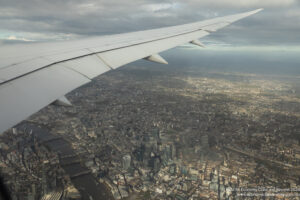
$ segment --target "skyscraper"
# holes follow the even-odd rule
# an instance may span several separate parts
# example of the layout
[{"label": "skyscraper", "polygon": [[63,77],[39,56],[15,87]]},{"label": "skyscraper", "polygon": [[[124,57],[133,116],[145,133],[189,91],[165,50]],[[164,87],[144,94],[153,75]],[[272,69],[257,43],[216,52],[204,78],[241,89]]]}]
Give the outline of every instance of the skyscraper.
[{"label": "skyscraper", "polygon": [[128,155],[123,156],[122,160],[122,164],[123,170],[126,170],[124,171],[128,170],[131,164],[131,156],[127,154]]}]

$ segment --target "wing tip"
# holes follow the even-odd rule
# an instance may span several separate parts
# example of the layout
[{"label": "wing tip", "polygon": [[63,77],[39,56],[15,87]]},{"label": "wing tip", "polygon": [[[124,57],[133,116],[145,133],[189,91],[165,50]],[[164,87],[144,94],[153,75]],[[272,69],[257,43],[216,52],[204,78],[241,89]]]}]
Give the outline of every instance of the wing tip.
[{"label": "wing tip", "polygon": [[264,8],[260,8],[249,12],[250,16],[251,15],[255,14],[264,10]]},{"label": "wing tip", "polygon": [[264,10],[264,8],[260,8],[253,11],[256,13],[260,12]]},{"label": "wing tip", "polygon": [[260,9],[253,10],[248,12],[242,13],[240,18],[236,20],[233,21],[236,21],[243,18],[250,16],[262,11],[263,10],[265,9],[263,8],[258,8]]}]

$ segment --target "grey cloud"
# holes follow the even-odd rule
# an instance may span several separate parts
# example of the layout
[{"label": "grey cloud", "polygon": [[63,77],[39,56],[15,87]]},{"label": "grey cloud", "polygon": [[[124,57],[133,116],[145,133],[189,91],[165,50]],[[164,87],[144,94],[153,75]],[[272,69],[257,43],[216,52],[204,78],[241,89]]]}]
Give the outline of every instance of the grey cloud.
[{"label": "grey cloud", "polygon": [[[300,20],[300,6],[298,0],[242,0],[238,1],[232,0],[192,0],[188,1],[182,0],[132,0],[128,1],[120,0],[90,0],[86,1],[82,0],[28,0],[24,1],[14,0],[0,0],[0,29],[5,32],[24,34],[22,37],[34,40],[46,40],[48,35],[50,39],[62,39],[67,37],[98,35],[126,32],[186,23],[202,20],[208,18],[241,12],[261,7],[266,8],[264,12],[241,21],[219,32],[209,36],[209,40],[214,40],[237,45],[246,45],[250,44],[265,45],[287,45],[294,44],[299,45],[300,41],[299,33],[300,29],[298,25]],[[52,37],[56,34],[59,37]]]}]

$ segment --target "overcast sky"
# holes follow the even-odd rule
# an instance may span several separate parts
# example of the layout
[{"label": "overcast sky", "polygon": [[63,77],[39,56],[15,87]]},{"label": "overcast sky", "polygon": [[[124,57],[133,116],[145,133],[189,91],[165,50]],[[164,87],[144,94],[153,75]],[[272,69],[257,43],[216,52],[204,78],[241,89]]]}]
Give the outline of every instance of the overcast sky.
[{"label": "overcast sky", "polygon": [[0,0],[0,39],[13,41],[18,40],[30,41],[61,40],[115,33],[127,32],[187,23],[229,14],[233,14],[264,7],[264,11],[255,15],[240,21],[204,39],[204,42],[214,45],[255,46],[300,46],[300,0],[294,0],[189,0],[83,0]]}]

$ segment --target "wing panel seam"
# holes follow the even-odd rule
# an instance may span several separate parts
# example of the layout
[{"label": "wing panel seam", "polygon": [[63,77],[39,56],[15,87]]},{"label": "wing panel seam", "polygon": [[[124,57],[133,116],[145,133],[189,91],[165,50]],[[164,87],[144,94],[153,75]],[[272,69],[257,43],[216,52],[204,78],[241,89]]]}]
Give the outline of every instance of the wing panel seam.
[{"label": "wing panel seam", "polygon": [[[97,54],[105,52],[107,52],[111,51],[125,48],[129,47],[136,46],[143,44],[145,44],[153,42],[167,39],[175,37],[192,33],[199,31],[202,31],[200,30],[207,32],[207,31],[201,29],[197,29],[192,31],[179,34],[162,38],[157,39],[145,42],[143,42],[135,44],[125,46],[112,49],[96,52],[80,56],[72,58],[71,58],[64,60],[58,61],[45,66],[32,71],[28,72],[16,77],[12,78],[1,83],[0,82],[0,86],[4,84],[12,81],[22,77],[38,71],[52,66],[60,63],[68,61],[73,60],[80,58]],[[44,56],[43,58],[45,58]]]}]

